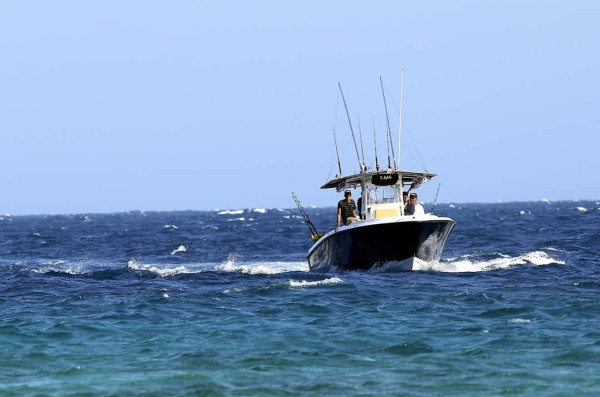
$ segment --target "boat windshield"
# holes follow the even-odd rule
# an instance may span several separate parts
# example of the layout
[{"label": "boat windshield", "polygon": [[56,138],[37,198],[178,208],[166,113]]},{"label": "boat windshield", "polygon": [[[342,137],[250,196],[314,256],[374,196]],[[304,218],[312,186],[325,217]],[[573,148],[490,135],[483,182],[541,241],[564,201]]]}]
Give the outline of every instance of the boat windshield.
[{"label": "boat windshield", "polygon": [[378,204],[400,202],[401,192],[400,187],[396,185],[391,186],[380,187],[372,186],[368,186],[366,189],[366,194],[367,204]]}]

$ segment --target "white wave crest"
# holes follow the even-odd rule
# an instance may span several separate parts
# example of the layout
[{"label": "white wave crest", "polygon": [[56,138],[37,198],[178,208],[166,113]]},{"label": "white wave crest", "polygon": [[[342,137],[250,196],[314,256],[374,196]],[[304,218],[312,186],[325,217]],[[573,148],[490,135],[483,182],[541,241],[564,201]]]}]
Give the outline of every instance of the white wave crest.
[{"label": "white wave crest", "polygon": [[245,221],[245,218],[243,217],[239,217],[239,218],[230,219],[227,221]]},{"label": "white wave crest", "polygon": [[164,228],[167,229],[177,229],[179,228],[175,225],[164,225]]},{"label": "white wave crest", "polygon": [[134,260],[130,260],[127,265],[130,270],[143,271],[154,273],[161,277],[168,277],[183,274],[192,274],[208,272],[218,272],[241,273],[253,275],[267,275],[291,272],[308,272],[308,266],[306,262],[270,262],[248,263],[235,264],[235,257],[229,259],[223,263],[194,263],[172,267],[167,264],[141,264]]},{"label": "white wave crest", "polygon": [[334,277],[323,280],[315,281],[308,281],[304,280],[300,281],[289,280],[289,283],[291,287],[309,287],[323,285],[327,285],[343,283],[343,280],[335,276]]},{"label": "white wave crest", "polygon": [[218,212],[218,215],[236,215],[241,214],[245,211],[242,209],[238,210],[226,210]]},{"label": "white wave crest", "polygon": [[268,211],[264,208],[256,208],[252,210],[253,212],[262,213],[263,213],[263,214],[267,212]]},{"label": "white wave crest", "polygon": [[309,271],[306,262],[273,262],[259,263],[237,264],[233,261],[229,261],[216,266],[212,269],[213,271],[234,272],[254,275],[265,274],[277,274],[298,271]]},{"label": "white wave crest", "polygon": [[587,208],[583,207],[576,207],[576,211],[577,210],[581,212],[586,212],[587,210]]},{"label": "white wave crest", "polygon": [[180,252],[186,252],[187,250],[185,246],[184,245],[180,245],[178,248],[171,252],[171,255],[174,255]]},{"label": "white wave crest", "polygon": [[513,319],[508,320],[509,323],[531,323],[531,321],[532,320],[528,319],[515,318]]},{"label": "white wave crest", "polygon": [[459,259],[455,258],[440,262],[422,262],[421,267],[416,270],[447,272],[479,272],[510,268],[515,266],[528,264],[536,266],[540,266],[554,264],[558,264],[565,265],[564,261],[549,256],[546,252],[540,251],[533,251],[514,257],[498,254],[500,257],[485,261],[474,261],[470,260],[465,257]]},{"label": "white wave crest", "polygon": [[51,264],[51,265],[38,268],[32,268],[31,271],[35,273],[48,273],[52,272],[59,273],[64,273],[74,275],[82,275],[87,274],[90,270],[83,264],[67,264],[61,261],[56,262]]},{"label": "white wave crest", "polygon": [[198,270],[194,271],[190,270],[183,266],[179,266],[175,268],[163,267],[158,267],[161,265],[144,264],[140,264],[134,260],[130,260],[128,263],[128,267],[130,270],[145,271],[151,272],[156,274],[162,277],[166,277],[181,274],[198,273]]}]

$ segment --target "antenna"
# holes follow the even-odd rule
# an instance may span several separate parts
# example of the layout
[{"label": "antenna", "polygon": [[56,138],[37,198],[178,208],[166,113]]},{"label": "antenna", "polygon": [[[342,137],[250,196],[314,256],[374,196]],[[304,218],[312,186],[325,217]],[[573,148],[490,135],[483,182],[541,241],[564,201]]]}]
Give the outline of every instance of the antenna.
[{"label": "antenna", "polygon": [[399,154],[398,152],[397,164],[397,168],[400,169],[400,159],[401,141],[402,121],[402,109],[403,89],[403,70],[402,68],[401,75],[401,93],[400,100],[399,121],[399,129],[398,142],[399,142],[398,146]]},{"label": "antenna", "polygon": [[[388,146],[391,142],[391,131],[388,112],[387,108],[387,104],[385,95],[384,88],[381,76],[380,77],[380,82],[382,93],[386,115],[387,127],[387,132]],[[389,159],[389,146],[388,148],[388,168],[391,168],[391,163]],[[395,156],[394,152],[393,145],[391,147],[392,155],[393,158],[395,163]]]},{"label": "antenna", "polygon": [[360,163],[360,158],[356,141],[349,113],[345,99],[340,82],[338,82],[339,87],[340,91],[344,104],[352,135],[356,152],[357,158],[359,165],[359,170],[360,168],[362,173],[362,167]]},{"label": "antenna", "polygon": [[360,144],[361,148],[362,162],[362,170],[365,171],[367,169],[364,158],[364,150],[362,138],[362,133],[361,128],[360,119],[359,115],[357,115],[359,131]]},{"label": "antenna", "polygon": [[379,171],[380,169],[379,162],[378,164],[377,149],[376,137],[375,128],[375,121],[373,116],[373,124],[374,140],[375,156],[376,166],[376,170]]},{"label": "antenna", "polygon": [[339,171],[339,177],[342,177],[342,171],[341,166],[338,149],[335,131],[335,127],[333,126],[332,126],[334,141],[334,143],[336,151],[338,165]]}]

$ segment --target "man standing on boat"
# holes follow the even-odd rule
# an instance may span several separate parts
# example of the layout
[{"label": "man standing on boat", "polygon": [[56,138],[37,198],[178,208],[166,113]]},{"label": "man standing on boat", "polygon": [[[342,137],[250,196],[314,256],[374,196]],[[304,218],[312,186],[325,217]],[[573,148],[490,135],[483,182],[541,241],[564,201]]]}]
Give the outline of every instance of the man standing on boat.
[{"label": "man standing on boat", "polygon": [[344,225],[349,225],[356,221],[360,220],[356,213],[356,204],[352,199],[350,190],[346,190],[344,194],[344,199],[339,201],[338,204],[337,227],[336,230],[340,228],[341,224]]},{"label": "man standing on boat", "polygon": [[404,215],[407,215],[420,216],[425,214],[423,207],[417,201],[418,197],[416,193],[411,193],[409,197],[410,201],[406,206],[404,210]]}]

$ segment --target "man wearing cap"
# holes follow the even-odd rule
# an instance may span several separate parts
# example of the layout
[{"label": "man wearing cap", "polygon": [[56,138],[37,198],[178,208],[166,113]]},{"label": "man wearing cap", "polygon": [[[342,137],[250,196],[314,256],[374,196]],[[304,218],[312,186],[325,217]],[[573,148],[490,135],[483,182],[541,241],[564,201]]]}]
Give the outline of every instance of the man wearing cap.
[{"label": "man wearing cap", "polygon": [[338,204],[337,227],[336,230],[340,228],[341,224],[345,225],[349,225],[354,222],[360,220],[356,213],[356,205],[354,201],[351,197],[351,190],[346,190],[344,194],[344,199],[339,201]]},{"label": "man wearing cap", "polygon": [[413,192],[409,196],[410,201],[406,206],[404,210],[404,215],[407,215],[420,216],[425,214],[423,207],[419,204],[418,205],[417,198],[418,200],[417,194]]}]

